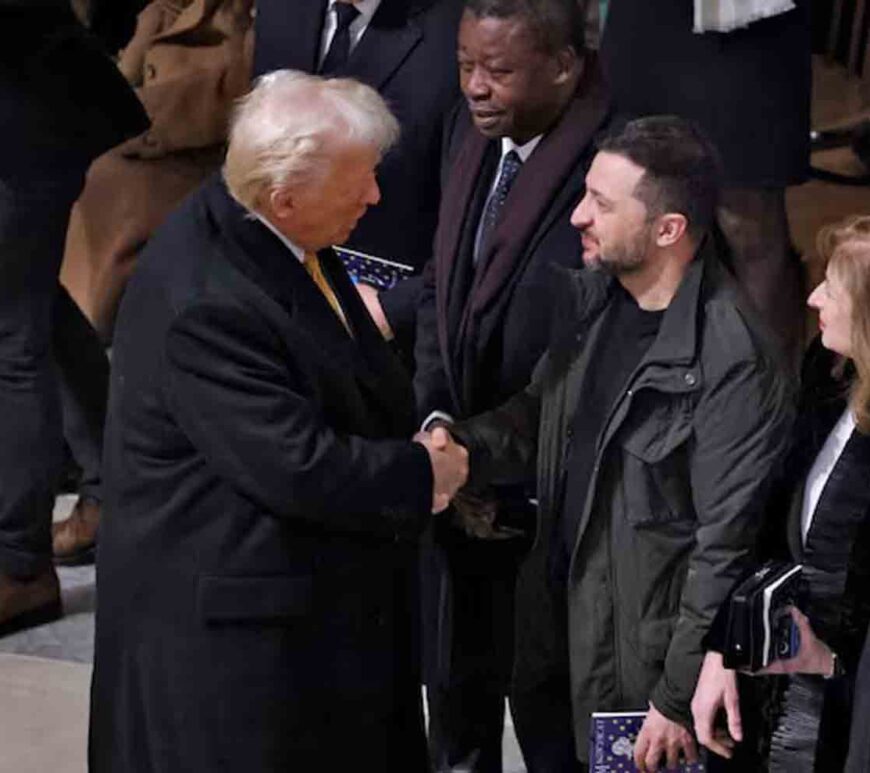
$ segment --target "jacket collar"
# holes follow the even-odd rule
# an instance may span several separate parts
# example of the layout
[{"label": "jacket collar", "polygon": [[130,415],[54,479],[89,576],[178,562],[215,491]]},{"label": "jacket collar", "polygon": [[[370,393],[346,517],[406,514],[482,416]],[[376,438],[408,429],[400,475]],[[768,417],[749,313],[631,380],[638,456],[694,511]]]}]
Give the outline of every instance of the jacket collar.
[{"label": "jacket collar", "polygon": [[[689,265],[673,299],[665,311],[658,334],[643,359],[639,369],[654,365],[695,367],[699,358],[698,343],[699,318],[705,283],[715,284],[723,269],[716,254],[712,239],[706,237]],[[575,337],[578,330],[585,329],[603,312],[608,303],[616,281],[613,277],[586,270],[568,270],[574,279],[573,303],[576,325],[572,327],[571,338]],[[686,386],[696,386],[696,375],[685,380]]]}]

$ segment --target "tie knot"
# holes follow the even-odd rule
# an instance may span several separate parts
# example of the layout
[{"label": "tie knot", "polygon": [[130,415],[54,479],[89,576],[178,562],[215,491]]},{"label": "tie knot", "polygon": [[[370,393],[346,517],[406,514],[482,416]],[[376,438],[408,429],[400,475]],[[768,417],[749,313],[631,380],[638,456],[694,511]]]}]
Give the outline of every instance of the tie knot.
[{"label": "tie knot", "polygon": [[360,13],[358,9],[351,2],[343,2],[336,0],[334,6],[337,22],[337,31],[341,31],[346,30]]}]

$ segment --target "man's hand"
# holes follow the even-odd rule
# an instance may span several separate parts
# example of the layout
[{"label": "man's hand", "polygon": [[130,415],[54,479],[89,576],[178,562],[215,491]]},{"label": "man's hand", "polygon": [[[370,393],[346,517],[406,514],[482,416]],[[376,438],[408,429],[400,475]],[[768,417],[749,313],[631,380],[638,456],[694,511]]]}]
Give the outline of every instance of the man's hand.
[{"label": "man's hand", "polygon": [[[731,759],[735,742],[742,741],[742,727],[739,704],[736,672],[724,667],[722,654],[710,651],[705,656],[691,706],[696,736],[701,744],[722,757]],[[715,729],[715,723],[719,710],[724,707],[726,713],[728,729],[728,733]]]},{"label": "man's hand", "polygon": [[381,334],[387,340],[393,340],[394,334],[384,312],[379,300],[379,291],[375,288],[367,284],[360,282],[355,285],[358,293]]},{"label": "man's hand", "polygon": [[456,523],[468,537],[479,539],[499,539],[498,533],[494,527],[497,514],[497,505],[494,500],[481,497],[470,492],[465,491],[457,494],[453,500],[453,504],[456,515]]},{"label": "man's hand", "polygon": [[468,453],[464,447],[456,443],[445,428],[437,427],[430,433],[418,433],[413,439],[423,445],[429,454],[433,472],[433,500],[432,513],[438,513],[446,509],[456,492],[466,483],[468,476]]},{"label": "man's hand", "polygon": [[797,655],[793,658],[784,660],[777,660],[754,674],[756,675],[787,674],[796,673],[822,675],[828,677],[832,675],[834,667],[834,660],[832,651],[825,643],[816,636],[810,625],[808,618],[796,608],[792,606],[791,611],[792,618],[798,629],[800,643]]},{"label": "man's hand", "polygon": [[662,755],[666,756],[668,769],[674,769],[678,767],[681,751],[688,763],[697,762],[697,750],[693,737],[685,727],[664,717],[651,703],[648,712],[634,747],[634,761],[640,773],[650,773],[659,769]]}]

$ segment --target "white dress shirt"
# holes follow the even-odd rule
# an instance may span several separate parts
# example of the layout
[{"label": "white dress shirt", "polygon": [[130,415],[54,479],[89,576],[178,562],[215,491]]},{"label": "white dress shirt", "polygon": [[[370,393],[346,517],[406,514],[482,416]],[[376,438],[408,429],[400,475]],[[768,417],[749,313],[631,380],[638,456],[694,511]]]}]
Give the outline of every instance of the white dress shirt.
[{"label": "white dress shirt", "polygon": [[801,515],[801,533],[804,546],[814,517],[815,511],[829,477],[857,425],[851,408],[847,408],[831,431],[818,454],[808,475],[805,487]]},{"label": "white dress shirt", "polygon": [[[359,14],[350,25],[349,29],[350,43],[350,51],[352,52],[360,40],[382,0],[359,0],[353,3]],[[335,9],[338,0],[331,0],[328,6],[323,28],[318,65],[321,65],[328,51],[337,27],[337,16]]]}]

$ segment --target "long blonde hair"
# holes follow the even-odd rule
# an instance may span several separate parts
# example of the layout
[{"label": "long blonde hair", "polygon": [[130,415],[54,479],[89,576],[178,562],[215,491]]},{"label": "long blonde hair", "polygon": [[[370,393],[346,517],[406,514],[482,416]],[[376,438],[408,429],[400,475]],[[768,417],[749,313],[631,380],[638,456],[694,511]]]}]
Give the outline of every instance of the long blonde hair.
[{"label": "long blonde hair", "polygon": [[870,216],[852,216],[841,222],[825,227],[819,233],[817,241],[818,252],[825,261],[831,273],[842,283],[852,302],[851,321],[852,325],[851,338],[852,359],[856,372],[856,377],[851,389],[850,402],[859,429],[862,433],[870,434]]}]

